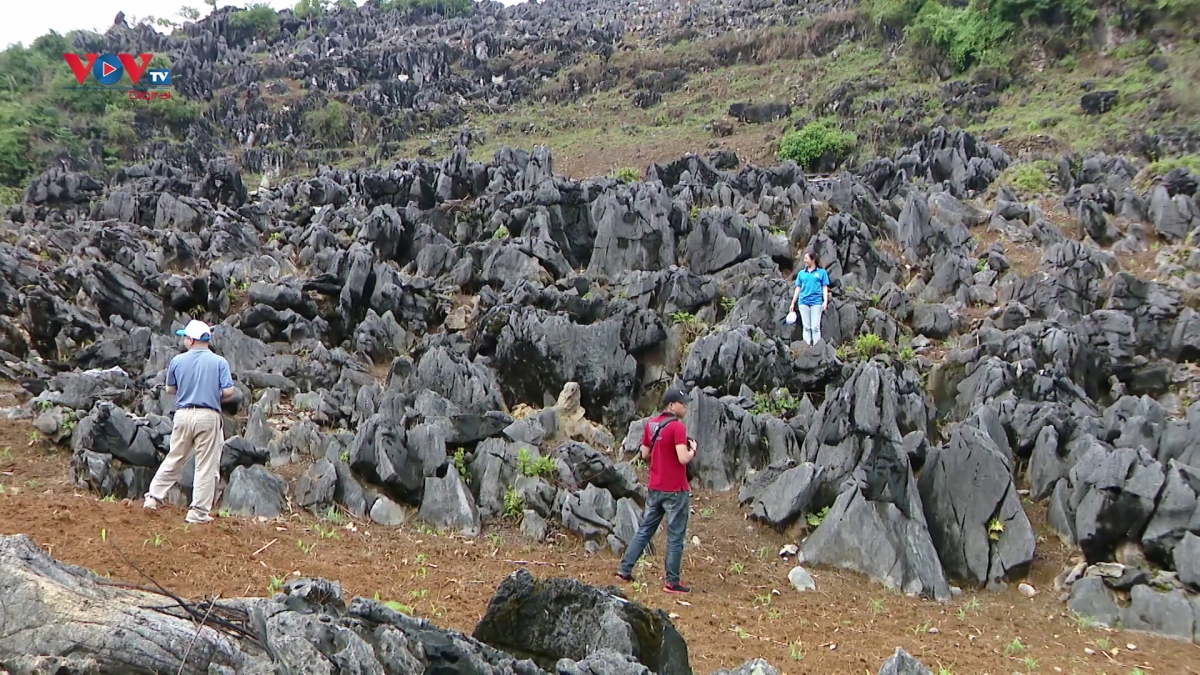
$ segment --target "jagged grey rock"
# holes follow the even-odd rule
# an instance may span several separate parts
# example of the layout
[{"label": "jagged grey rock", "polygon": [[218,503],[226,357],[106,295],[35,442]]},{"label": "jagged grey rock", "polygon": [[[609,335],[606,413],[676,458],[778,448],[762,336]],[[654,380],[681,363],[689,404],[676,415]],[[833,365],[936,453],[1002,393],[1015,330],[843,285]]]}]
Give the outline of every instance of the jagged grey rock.
[{"label": "jagged grey rock", "polygon": [[471,494],[464,484],[456,469],[451,464],[443,478],[433,477],[425,479],[425,493],[418,512],[418,518],[436,527],[450,528],[467,536],[476,536],[480,533],[481,520],[478,508]]},{"label": "jagged grey rock", "polygon": [[1120,619],[1120,610],[1107,587],[1100,577],[1085,577],[1075,581],[1071,588],[1067,606],[1072,613],[1089,618],[1097,624],[1103,626],[1114,627]]},{"label": "jagged grey rock", "polygon": [[[266,675],[282,668],[294,672],[334,672],[338,667],[394,675],[465,667],[482,674],[542,675],[546,673],[528,661],[520,661],[458,633],[440,629],[427,621],[408,617],[371,600],[356,598],[346,604],[338,584],[319,579],[290,579],[275,597],[219,600],[222,615],[241,618],[257,638],[209,628],[197,632],[192,617],[173,607],[161,609],[161,595],[107,585],[87,570],[52,559],[24,534],[0,538],[0,585],[9,590],[0,611],[0,622],[14,630],[0,637],[0,658],[11,673],[34,673],[48,668],[76,672],[122,671],[175,672],[204,675],[216,672]],[[180,659],[178,645],[188,645],[188,658]],[[130,625],[142,626],[144,630],[128,631]],[[84,653],[79,645],[90,645]]]},{"label": "jagged grey rock", "polygon": [[287,484],[284,480],[261,465],[256,465],[249,468],[239,466],[233,470],[227,490],[221,503],[222,508],[228,510],[232,515],[247,516],[258,516],[273,518],[283,513],[286,503]]},{"label": "jagged grey rock", "polygon": [[663,610],[651,610],[600,589],[567,579],[536,580],[527,570],[521,569],[511,574],[500,583],[484,615],[474,630],[472,637],[496,648],[528,656],[549,669],[563,657],[581,662],[589,653],[605,650],[634,657],[638,662],[658,675],[691,675],[687,646]]},{"label": "jagged grey rock", "polygon": [[932,675],[931,671],[901,648],[897,647],[895,652],[883,665],[877,675]]},{"label": "jagged grey rock", "polygon": [[949,575],[985,585],[1004,580],[1025,571],[1033,560],[1036,536],[1022,506],[1013,481],[1011,464],[997,448],[987,433],[972,424],[962,423],[950,430],[950,444],[932,454],[919,482],[924,511],[931,536],[942,564]]},{"label": "jagged grey rock", "polygon": [[1195,620],[1191,603],[1188,598],[1182,591],[1175,589],[1165,592],[1157,591],[1146,585],[1133,586],[1130,592],[1130,604],[1120,611],[1121,624],[1124,629],[1150,631],[1188,640],[1193,640]]},{"label": "jagged grey rock", "polygon": [[752,659],[740,665],[733,669],[722,669],[714,672],[712,675],[779,675],[779,671],[767,661],[763,659]]}]

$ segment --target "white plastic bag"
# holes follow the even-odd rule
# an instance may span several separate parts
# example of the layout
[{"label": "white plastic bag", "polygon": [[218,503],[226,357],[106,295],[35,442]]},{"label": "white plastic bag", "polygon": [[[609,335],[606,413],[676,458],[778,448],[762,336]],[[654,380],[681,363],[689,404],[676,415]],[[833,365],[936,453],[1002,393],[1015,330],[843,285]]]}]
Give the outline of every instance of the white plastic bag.
[{"label": "white plastic bag", "polygon": [[785,320],[786,324],[790,325],[795,323],[797,319],[797,315],[796,312],[792,311],[787,316]]}]

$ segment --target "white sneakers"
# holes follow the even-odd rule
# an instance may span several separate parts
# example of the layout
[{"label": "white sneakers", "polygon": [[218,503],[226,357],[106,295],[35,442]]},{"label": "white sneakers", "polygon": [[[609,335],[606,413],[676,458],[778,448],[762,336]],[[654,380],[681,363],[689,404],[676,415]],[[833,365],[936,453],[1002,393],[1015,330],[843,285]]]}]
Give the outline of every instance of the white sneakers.
[{"label": "white sneakers", "polygon": [[[205,524],[213,522],[215,520],[211,515],[190,508],[184,521],[189,524]],[[143,505],[143,509],[156,510],[162,502],[151,495],[146,495]]]},{"label": "white sneakers", "polygon": [[205,524],[213,522],[214,518],[210,515],[190,508],[187,515],[185,518],[185,522],[189,524]]}]

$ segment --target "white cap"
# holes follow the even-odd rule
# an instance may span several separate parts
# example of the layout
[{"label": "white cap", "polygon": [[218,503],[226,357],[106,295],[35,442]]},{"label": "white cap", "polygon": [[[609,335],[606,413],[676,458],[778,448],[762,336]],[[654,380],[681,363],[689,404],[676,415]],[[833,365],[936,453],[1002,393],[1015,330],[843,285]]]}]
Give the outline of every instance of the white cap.
[{"label": "white cap", "polygon": [[184,328],[176,331],[176,335],[185,336],[191,339],[201,341],[209,341],[211,338],[211,330],[207,323],[197,320],[191,320]]}]

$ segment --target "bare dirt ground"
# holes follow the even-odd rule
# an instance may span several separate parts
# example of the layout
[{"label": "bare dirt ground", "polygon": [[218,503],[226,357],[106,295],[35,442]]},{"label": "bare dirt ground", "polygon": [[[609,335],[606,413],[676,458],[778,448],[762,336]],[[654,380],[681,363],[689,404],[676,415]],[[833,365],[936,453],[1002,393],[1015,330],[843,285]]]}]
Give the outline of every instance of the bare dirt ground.
[{"label": "bare dirt ground", "polygon": [[[1029,581],[1041,592],[1029,600],[1013,589],[1000,593],[969,590],[947,605],[904,597],[856,574],[834,570],[812,569],[819,590],[805,595],[795,592],[785,577],[791,565],[776,554],[787,539],[746,521],[732,494],[697,493],[689,533],[700,541],[685,548],[684,577],[694,590],[688,597],[661,593],[661,557],[651,558],[635,573],[645,585],[625,588],[629,596],[670,613],[688,643],[693,667],[699,675],[764,656],[785,673],[873,674],[896,647],[903,647],[937,672],[964,674],[1052,673],[1126,675],[1138,667],[1146,675],[1200,673],[1200,649],[1192,644],[1139,634],[1086,627],[1070,617],[1051,584],[1070,556],[1053,537],[1043,535]],[[26,533],[57,558],[130,583],[148,583],[121,555],[172,591],[191,597],[264,595],[275,578],[310,574],[339,580],[348,593],[397,601],[439,624],[470,634],[500,580],[523,564],[538,576],[566,576],[597,585],[612,584],[616,559],[608,554],[588,556],[577,542],[565,537],[553,545],[527,543],[512,527],[490,528],[477,540],[437,534],[413,522],[395,530],[368,523],[338,523],[303,515],[266,522],[224,517],[211,526],[184,526],[180,508],[145,512],[137,502],[104,502],[71,486],[67,476],[67,451],[30,445],[28,420],[0,420],[0,534]],[[1041,533],[1044,509],[1026,506]]]}]

